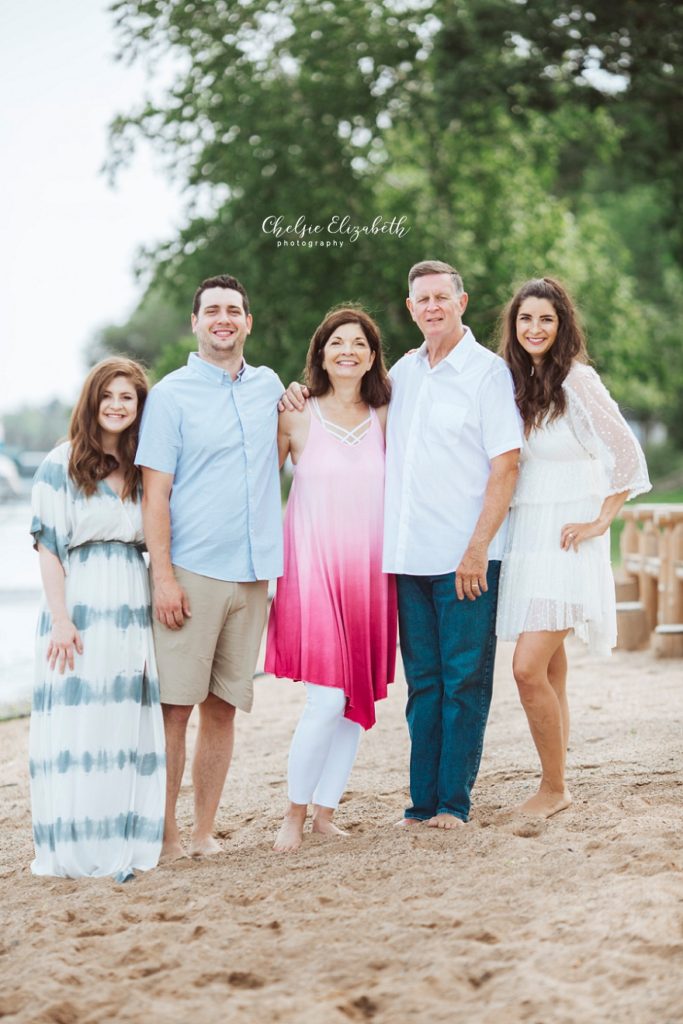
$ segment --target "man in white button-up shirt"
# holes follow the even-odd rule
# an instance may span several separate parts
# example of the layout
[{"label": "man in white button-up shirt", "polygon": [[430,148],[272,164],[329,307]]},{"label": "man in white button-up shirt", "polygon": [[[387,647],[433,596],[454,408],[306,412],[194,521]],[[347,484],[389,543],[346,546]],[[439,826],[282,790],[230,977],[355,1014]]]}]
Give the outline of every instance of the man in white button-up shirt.
[{"label": "man in white button-up shirt", "polygon": [[384,571],[397,574],[401,648],[408,686],[407,718],[411,740],[410,780],[411,802],[400,825],[428,824],[440,828],[455,828],[468,820],[471,790],[478,772],[492,689],[498,579],[505,538],[505,521],[515,483],[522,432],[509,371],[501,358],[479,345],[461,319],[468,301],[459,273],[447,264],[431,260],[411,267],[407,307],[425,339],[420,349],[401,358],[391,371],[392,393],[387,430]]}]

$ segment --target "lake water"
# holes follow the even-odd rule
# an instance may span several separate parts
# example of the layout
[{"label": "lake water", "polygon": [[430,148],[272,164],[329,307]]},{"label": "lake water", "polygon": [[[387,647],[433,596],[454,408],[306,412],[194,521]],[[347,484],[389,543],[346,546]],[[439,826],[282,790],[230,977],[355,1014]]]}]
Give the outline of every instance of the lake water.
[{"label": "lake water", "polygon": [[33,550],[29,533],[30,509],[28,502],[0,504],[0,718],[11,708],[26,708],[30,700],[33,678],[34,637],[41,592],[41,585],[37,554]]}]

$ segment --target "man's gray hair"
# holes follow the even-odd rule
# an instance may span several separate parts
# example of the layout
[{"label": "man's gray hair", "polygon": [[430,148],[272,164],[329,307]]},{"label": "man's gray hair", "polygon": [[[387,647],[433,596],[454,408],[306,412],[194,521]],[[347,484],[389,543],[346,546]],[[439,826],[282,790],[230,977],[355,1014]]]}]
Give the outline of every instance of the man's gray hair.
[{"label": "man's gray hair", "polygon": [[413,293],[413,282],[419,277],[434,274],[449,274],[454,284],[456,295],[459,296],[464,293],[464,287],[462,278],[457,270],[450,265],[442,261],[434,260],[426,260],[414,264],[411,268],[408,275],[409,295]]}]

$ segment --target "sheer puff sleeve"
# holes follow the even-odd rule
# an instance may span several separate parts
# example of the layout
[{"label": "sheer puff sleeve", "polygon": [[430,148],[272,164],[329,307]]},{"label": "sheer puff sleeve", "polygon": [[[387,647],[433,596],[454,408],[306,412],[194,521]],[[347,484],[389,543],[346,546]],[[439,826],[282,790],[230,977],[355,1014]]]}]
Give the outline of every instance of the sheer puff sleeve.
[{"label": "sheer puff sleeve", "polygon": [[31,496],[31,508],[32,518],[30,528],[36,550],[40,544],[54,554],[59,560],[66,574],[68,574],[69,546],[72,534],[72,503],[70,482],[68,476],[69,444],[62,444],[47,455],[36,472],[33,482]]},{"label": "sheer puff sleeve", "polygon": [[630,499],[651,489],[644,454],[635,436],[594,369],[584,364],[574,363],[563,384],[567,399],[567,410],[571,427],[578,441],[592,456],[600,461],[604,467],[607,483],[607,496],[627,491]]}]

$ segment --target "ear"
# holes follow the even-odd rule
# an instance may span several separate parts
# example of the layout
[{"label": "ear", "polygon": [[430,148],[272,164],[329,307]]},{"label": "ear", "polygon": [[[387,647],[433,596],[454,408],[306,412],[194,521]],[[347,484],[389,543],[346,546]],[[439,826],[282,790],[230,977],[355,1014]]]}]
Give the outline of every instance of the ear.
[{"label": "ear", "polygon": [[406,305],[410,313],[412,320],[416,321],[413,303],[410,297],[406,297]]},{"label": "ear", "polygon": [[251,314],[246,316],[247,336],[251,333],[253,322],[253,318]]},{"label": "ear", "polygon": [[463,292],[460,298],[459,304],[461,316],[465,312],[468,302],[469,297],[467,292]]},{"label": "ear", "polygon": [[193,312],[191,315],[191,322],[192,332],[195,333],[197,324],[197,318],[196,316]]}]

